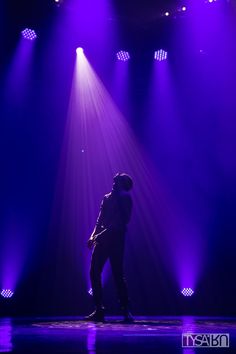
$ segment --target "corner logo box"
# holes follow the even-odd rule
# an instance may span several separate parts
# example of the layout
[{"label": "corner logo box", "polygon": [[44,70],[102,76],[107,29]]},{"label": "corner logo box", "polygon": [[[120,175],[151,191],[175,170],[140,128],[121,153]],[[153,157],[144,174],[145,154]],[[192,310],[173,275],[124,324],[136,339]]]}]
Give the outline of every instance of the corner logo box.
[{"label": "corner logo box", "polygon": [[229,346],[229,334],[227,333],[183,333],[182,336],[182,347],[189,348],[228,348]]}]

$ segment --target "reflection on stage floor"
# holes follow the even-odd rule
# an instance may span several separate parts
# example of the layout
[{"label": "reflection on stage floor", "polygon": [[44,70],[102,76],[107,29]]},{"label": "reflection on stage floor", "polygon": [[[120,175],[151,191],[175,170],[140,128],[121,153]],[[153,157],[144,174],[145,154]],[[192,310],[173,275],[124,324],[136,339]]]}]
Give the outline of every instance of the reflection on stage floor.
[{"label": "reflection on stage floor", "polygon": [[[0,318],[0,352],[5,353],[65,353],[117,354],[133,354],[137,353],[148,354],[168,354],[174,353],[193,354],[201,350],[205,353],[236,353],[236,318],[223,318],[191,317],[187,316],[185,317],[137,317],[134,323],[130,324],[125,324],[117,317],[108,317],[105,323],[94,323],[86,322],[77,317],[57,318]],[[228,348],[186,348],[182,347],[182,333],[197,333],[208,334],[225,333],[229,334],[230,340]]]}]

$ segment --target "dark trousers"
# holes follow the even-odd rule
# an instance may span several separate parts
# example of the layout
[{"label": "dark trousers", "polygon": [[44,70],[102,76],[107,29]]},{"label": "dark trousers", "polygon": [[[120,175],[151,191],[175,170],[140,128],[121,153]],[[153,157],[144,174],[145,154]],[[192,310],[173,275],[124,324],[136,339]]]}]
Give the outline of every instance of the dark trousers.
[{"label": "dark trousers", "polygon": [[124,246],[124,235],[118,235],[117,234],[115,238],[108,234],[109,235],[104,235],[103,239],[96,244],[93,250],[91,262],[90,272],[90,276],[93,293],[93,297],[95,305],[98,309],[102,307],[102,289],[101,276],[103,268],[107,260],[109,259],[111,266],[112,272],[116,286],[121,307],[125,309],[128,308],[128,292],[123,270]]}]

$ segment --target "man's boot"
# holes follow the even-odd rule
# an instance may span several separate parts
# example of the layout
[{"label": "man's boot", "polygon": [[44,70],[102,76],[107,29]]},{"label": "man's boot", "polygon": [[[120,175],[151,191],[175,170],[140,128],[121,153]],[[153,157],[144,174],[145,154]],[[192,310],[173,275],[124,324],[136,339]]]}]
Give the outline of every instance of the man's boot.
[{"label": "man's boot", "polygon": [[133,323],[134,321],[134,319],[128,307],[124,307],[122,308],[123,314],[123,322],[128,323]]},{"label": "man's boot", "polygon": [[104,316],[104,308],[102,307],[98,307],[100,308],[96,308],[96,310],[92,313],[84,318],[84,320],[88,321],[97,322],[103,322],[105,321]]}]

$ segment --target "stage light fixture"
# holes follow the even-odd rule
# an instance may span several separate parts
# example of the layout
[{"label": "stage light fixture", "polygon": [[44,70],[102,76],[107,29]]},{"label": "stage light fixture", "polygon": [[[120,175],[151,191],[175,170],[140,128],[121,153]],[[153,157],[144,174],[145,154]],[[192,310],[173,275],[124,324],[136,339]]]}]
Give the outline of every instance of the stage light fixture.
[{"label": "stage light fixture", "polygon": [[118,60],[123,61],[128,61],[130,58],[130,56],[128,52],[126,51],[122,51],[122,50],[118,52],[117,53],[116,55]]},{"label": "stage light fixture", "polygon": [[36,39],[37,37],[37,35],[35,31],[31,29],[27,28],[25,29],[21,32],[21,33],[23,37],[24,38],[28,40],[32,40],[31,41]]},{"label": "stage light fixture", "polygon": [[91,287],[88,291],[88,294],[91,296],[93,296],[93,291]]},{"label": "stage light fixture", "polygon": [[187,9],[187,7],[186,6],[182,6],[181,10],[184,11],[188,10]]},{"label": "stage light fixture", "polygon": [[168,53],[162,49],[155,51],[154,54],[154,59],[158,61],[162,61],[167,59],[167,57]]},{"label": "stage light fixture", "polygon": [[14,292],[12,290],[8,289],[2,289],[1,294],[2,297],[7,298],[11,298],[13,296]]},{"label": "stage light fixture", "polygon": [[78,54],[82,54],[84,51],[82,47],[78,47],[76,50],[77,55]]},{"label": "stage light fixture", "polygon": [[164,15],[165,15],[167,18],[170,14],[167,10]]},{"label": "stage light fixture", "polygon": [[181,292],[183,296],[184,294],[185,297],[189,297],[193,295],[194,293],[193,289],[189,288],[183,288]]}]

